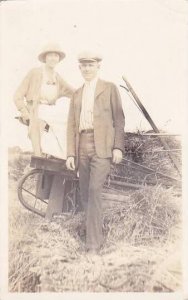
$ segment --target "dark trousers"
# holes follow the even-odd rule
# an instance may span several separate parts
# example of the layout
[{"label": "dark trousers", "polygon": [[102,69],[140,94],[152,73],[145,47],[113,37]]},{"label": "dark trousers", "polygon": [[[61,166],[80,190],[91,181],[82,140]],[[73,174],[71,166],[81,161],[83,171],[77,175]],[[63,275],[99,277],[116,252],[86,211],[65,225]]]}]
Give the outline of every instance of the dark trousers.
[{"label": "dark trousers", "polygon": [[94,140],[94,133],[81,133],[80,141],[79,154],[79,182],[80,186],[81,202],[85,212],[86,230],[86,248],[91,249],[99,249],[103,241],[102,226],[102,205],[101,196],[103,185],[105,181],[106,177],[110,171],[110,158],[99,158],[96,153],[95,149]]}]

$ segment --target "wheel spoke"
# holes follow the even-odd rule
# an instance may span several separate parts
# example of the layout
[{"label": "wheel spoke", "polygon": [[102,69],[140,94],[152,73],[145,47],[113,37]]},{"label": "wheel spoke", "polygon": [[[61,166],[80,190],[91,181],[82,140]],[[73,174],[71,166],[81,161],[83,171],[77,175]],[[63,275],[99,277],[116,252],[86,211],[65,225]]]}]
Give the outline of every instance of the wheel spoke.
[{"label": "wheel spoke", "polygon": [[42,175],[42,170],[37,169],[33,169],[35,170],[32,170],[21,179],[18,186],[18,195],[19,199],[23,206],[34,213],[35,213],[43,217],[45,217],[48,201],[41,198],[44,196],[40,195],[41,194],[37,195],[37,189],[39,177]]},{"label": "wheel spoke", "polygon": [[[23,190],[31,195],[36,198],[36,195],[29,191],[24,188],[21,189]],[[42,201],[41,197],[40,199],[39,197],[38,199]]]}]

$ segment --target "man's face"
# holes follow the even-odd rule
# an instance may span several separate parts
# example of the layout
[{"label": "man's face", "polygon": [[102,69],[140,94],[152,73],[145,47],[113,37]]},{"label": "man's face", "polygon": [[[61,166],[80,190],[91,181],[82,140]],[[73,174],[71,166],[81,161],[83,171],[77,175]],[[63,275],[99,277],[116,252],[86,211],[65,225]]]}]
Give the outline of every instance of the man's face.
[{"label": "man's face", "polygon": [[95,78],[97,74],[100,67],[99,63],[97,62],[91,62],[88,61],[80,63],[79,67],[82,75],[83,77],[86,81],[90,81]]},{"label": "man's face", "polygon": [[47,53],[46,56],[46,65],[47,65],[52,68],[54,68],[57,64],[59,61],[59,54],[55,52],[49,52],[51,53]]}]

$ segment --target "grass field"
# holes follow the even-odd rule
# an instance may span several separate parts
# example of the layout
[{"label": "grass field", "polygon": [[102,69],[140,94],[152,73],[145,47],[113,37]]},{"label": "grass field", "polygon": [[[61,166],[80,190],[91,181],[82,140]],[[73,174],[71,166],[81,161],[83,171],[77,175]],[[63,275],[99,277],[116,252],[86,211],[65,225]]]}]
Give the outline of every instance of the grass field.
[{"label": "grass field", "polygon": [[9,279],[9,292],[46,292],[50,291],[57,292],[139,292],[176,292],[181,290],[182,286],[181,255],[182,230],[181,219],[181,196],[175,187],[166,188],[159,183],[151,187],[145,185],[142,189],[135,191],[127,191],[124,202],[106,201],[103,194],[104,212],[104,229],[105,243],[99,255],[88,255],[85,251],[83,237],[78,233],[83,217],[82,213],[58,215],[50,222],[26,210],[19,201],[17,195],[17,186],[18,180],[22,175],[29,161],[29,155],[17,154],[13,150],[9,156]]}]

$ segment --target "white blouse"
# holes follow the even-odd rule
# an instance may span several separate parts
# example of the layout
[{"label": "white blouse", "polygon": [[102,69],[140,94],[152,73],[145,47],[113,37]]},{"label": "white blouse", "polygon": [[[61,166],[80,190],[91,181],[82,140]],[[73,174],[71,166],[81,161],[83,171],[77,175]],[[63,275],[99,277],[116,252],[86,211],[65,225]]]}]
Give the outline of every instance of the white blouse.
[{"label": "white blouse", "polygon": [[58,89],[57,88],[57,80],[55,72],[54,72],[53,76],[53,80],[51,81],[48,80],[45,70],[43,70],[43,77],[40,94],[40,103],[43,104],[47,104],[52,105],[50,104],[55,104],[55,102],[57,98]]}]

